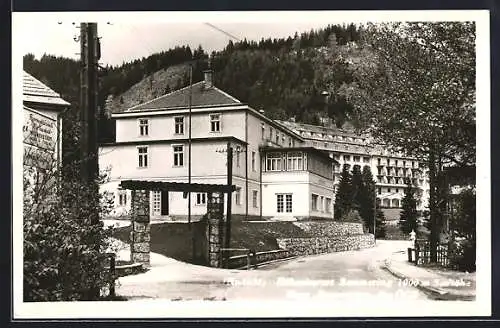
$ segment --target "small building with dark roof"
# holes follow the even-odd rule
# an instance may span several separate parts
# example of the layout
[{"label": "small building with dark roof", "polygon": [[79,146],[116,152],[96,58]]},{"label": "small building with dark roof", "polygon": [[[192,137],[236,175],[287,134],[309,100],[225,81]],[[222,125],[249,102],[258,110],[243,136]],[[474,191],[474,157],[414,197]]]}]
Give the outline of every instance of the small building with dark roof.
[{"label": "small building with dark roof", "polygon": [[61,157],[61,122],[60,113],[71,106],[59,94],[28,73],[23,71],[23,106],[24,118],[23,133],[24,155],[24,165],[33,167],[46,168],[52,167],[56,164],[60,163]]}]

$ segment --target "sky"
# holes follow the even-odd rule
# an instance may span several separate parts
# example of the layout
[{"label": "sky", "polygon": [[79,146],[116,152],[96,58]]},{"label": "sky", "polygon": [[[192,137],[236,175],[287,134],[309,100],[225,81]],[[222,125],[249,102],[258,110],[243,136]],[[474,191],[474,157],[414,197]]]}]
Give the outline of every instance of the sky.
[{"label": "sky", "polygon": [[[100,62],[104,65],[117,65],[178,46],[188,45],[193,49],[201,45],[206,51],[219,50],[225,47],[231,38],[215,28],[220,29],[235,37],[233,42],[238,39],[257,40],[270,37],[275,38],[293,36],[295,32],[299,33],[325,27],[331,22],[327,17],[321,20],[307,19],[299,21],[279,21],[275,22],[259,21],[228,22],[215,18],[191,22],[150,22],[146,21],[136,22],[124,21],[120,19],[114,20],[111,15],[108,21],[98,22],[98,34],[101,38],[101,58]],[[19,33],[19,38],[30,41],[22,44],[22,54],[33,53],[39,59],[44,53],[78,59],[79,43],[73,39],[79,35],[78,22],[74,24],[71,20],[54,17],[44,18],[40,16],[33,20],[28,19],[21,26]]]},{"label": "sky", "polygon": [[214,25],[239,39],[258,40],[269,37],[276,38],[292,36],[297,32],[304,32],[325,27],[329,24],[337,24],[362,23],[379,21],[440,20],[468,19],[468,11],[403,11],[399,12],[383,11],[306,11],[214,12],[77,12],[13,12],[13,47],[16,56],[32,53],[39,59],[44,53],[78,59],[79,43],[73,39],[79,34],[79,22],[98,22],[98,34],[101,38],[101,64],[118,65],[178,46],[187,45],[195,49],[200,43],[206,51],[221,50],[231,38],[209,25]]}]

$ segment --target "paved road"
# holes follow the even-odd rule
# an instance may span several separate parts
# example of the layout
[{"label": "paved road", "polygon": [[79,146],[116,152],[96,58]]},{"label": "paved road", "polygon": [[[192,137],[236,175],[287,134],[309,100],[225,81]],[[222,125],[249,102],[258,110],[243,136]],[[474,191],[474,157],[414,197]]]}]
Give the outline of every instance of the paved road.
[{"label": "paved road", "polygon": [[230,284],[228,288],[221,290],[225,299],[248,299],[305,300],[310,299],[355,300],[371,298],[378,300],[420,300],[427,299],[426,295],[415,288],[408,286],[384,270],[380,267],[386,256],[379,248],[365,250],[326,254],[301,258],[269,266],[263,269],[256,270],[253,276],[226,279]]},{"label": "paved road", "polygon": [[156,267],[142,277],[132,276],[121,278],[122,285],[118,289],[119,294],[135,298],[160,298],[184,300],[222,299],[229,300],[305,300],[309,299],[320,300],[364,300],[373,298],[378,301],[385,300],[420,300],[427,299],[426,295],[415,288],[408,286],[381,268],[381,264],[394,250],[395,243],[379,243],[376,248],[358,251],[343,252],[304,257],[263,267],[256,270],[247,271],[217,269],[171,263]]}]

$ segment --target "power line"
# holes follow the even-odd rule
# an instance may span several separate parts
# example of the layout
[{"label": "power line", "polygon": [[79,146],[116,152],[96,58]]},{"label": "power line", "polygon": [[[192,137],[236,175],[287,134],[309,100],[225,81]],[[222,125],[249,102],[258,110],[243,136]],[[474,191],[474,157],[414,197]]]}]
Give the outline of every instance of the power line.
[{"label": "power line", "polygon": [[206,22],[204,24],[209,26],[218,31],[224,34],[229,37],[238,41],[242,41],[239,38],[233,35],[210,23]]}]

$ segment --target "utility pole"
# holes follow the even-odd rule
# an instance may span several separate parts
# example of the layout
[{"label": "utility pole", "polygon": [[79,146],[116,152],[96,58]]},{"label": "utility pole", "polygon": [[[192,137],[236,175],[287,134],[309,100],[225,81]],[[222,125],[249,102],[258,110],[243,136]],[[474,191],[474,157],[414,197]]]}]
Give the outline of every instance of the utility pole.
[{"label": "utility pole", "polygon": [[[91,213],[89,213],[90,227],[95,226],[99,223],[98,200],[98,188],[97,181],[99,169],[98,165],[97,126],[98,114],[97,105],[98,87],[97,74],[98,62],[100,55],[100,49],[96,23],[80,23],[81,66],[81,83],[80,116],[80,174],[82,186],[89,188],[88,199],[82,199],[83,202],[89,202]],[[98,286],[89,286],[89,295],[90,299],[98,299],[100,290]],[[99,254],[101,246],[99,240],[94,239],[89,243],[92,243],[96,252]]]},{"label": "utility pole", "polygon": [[[188,161],[188,184],[191,185],[192,165],[192,82],[193,68],[190,64],[189,79],[189,93],[188,106],[189,110],[188,121]],[[188,223],[190,227],[192,239],[192,259],[194,260],[196,255],[195,244],[195,240],[194,231],[191,220],[191,193],[192,192],[188,191]]]},{"label": "utility pole", "polygon": [[[226,221],[226,229],[225,248],[228,249],[230,248],[231,230],[231,222],[232,200],[232,193],[230,189],[227,194],[227,198]],[[232,185],[232,175],[233,153],[233,149],[229,141],[227,144],[227,185],[230,186]],[[228,267],[229,259],[228,253],[226,253],[225,259],[226,267]]]},{"label": "utility pole", "polygon": [[97,70],[98,60],[100,56],[99,51],[99,40],[97,36],[97,23],[81,23],[80,28],[81,58],[81,82],[80,121],[81,125],[80,130],[80,145],[81,173],[82,182],[86,184],[93,184],[98,176],[98,160],[97,155],[98,151],[97,140],[97,121],[98,117],[97,104],[98,87],[97,76]]}]

